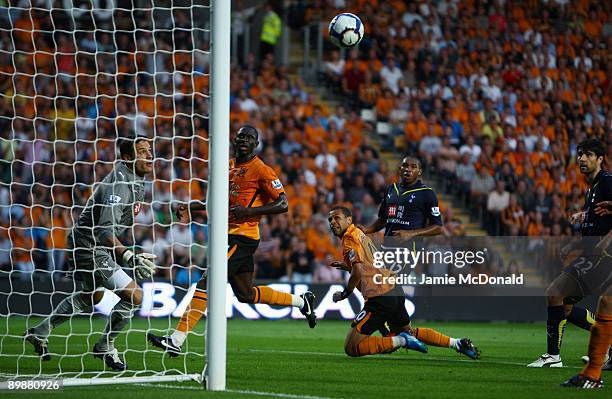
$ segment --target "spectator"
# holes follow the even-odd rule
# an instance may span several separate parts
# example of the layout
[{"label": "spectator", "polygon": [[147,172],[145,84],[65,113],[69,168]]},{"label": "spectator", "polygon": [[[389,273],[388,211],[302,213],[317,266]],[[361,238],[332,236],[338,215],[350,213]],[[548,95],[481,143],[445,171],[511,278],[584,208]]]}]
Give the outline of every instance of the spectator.
[{"label": "spectator", "polygon": [[495,190],[489,193],[487,201],[488,221],[484,224],[489,228],[488,233],[491,235],[499,235],[500,225],[500,217],[502,212],[509,206],[510,194],[509,192],[505,190],[505,181],[497,181]]},{"label": "spectator", "polygon": [[305,241],[294,238],[291,246],[295,250],[290,254],[287,270],[287,276],[289,280],[294,283],[304,283],[308,284],[312,283],[313,277],[313,273],[315,269],[314,255],[312,251],[308,249]]},{"label": "spectator", "polygon": [[478,208],[483,207],[487,200],[489,194],[495,186],[495,182],[492,176],[488,172],[485,168],[480,168],[478,172],[474,178],[471,182],[470,189],[470,197],[472,204]]}]

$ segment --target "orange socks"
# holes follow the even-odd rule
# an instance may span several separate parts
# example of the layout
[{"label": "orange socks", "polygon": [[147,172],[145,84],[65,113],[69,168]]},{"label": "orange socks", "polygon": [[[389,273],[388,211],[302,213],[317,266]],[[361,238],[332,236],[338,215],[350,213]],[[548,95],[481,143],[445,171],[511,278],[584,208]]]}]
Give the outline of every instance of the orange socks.
[{"label": "orange socks", "polygon": [[353,354],[355,356],[362,356],[383,353],[389,351],[394,348],[393,341],[393,337],[386,337],[368,336],[361,341],[357,346],[357,353]]},{"label": "orange socks", "polygon": [[187,310],[183,314],[177,327],[177,330],[181,332],[186,333],[192,330],[193,328],[202,317],[207,308],[207,293],[196,290]]},{"label": "orange socks", "polygon": [[443,347],[450,347],[451,340],[450,337],[430,328],[416,328],[414,335],[417,339],[426,344],[434,346]]},{"label": "orange socks", "polygon": [[292,295],[290,294],[278,291],[266,286],[258,286],[253,288],[255,295],[254,303],[260,303],[274,305],[288,306],[292,306],[293,302]]},{"label": "orange socks", "polygon": [[591,379],[598,381],[601,377],[601,369],[609,347],[612,343],[612,315],[598,314],[595,323],[591,328],[588,350],[589,361],[581,373]]}]

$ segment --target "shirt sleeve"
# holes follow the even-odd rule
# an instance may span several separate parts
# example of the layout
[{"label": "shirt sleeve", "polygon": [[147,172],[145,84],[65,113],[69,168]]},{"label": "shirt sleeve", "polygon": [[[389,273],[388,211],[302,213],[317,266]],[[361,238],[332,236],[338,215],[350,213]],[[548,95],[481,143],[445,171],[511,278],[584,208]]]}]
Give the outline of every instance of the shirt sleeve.
[{"label": "shirt sleeve", "polygon": [[354,264],[359,263],[364,261],[364,256],[362,248],[360,243],[356,241],[354,237],[349,237],[345,242],[343,246],[343,254],[345,262],[352,270]]},{"label": "shirt sleeve", "polygon": [[261,190],[274,201],[282,194],[286,194],[285,193],[283,185],[280,180],[277,176],[273,169],[266,165],[267,166],[262,167],[261,170],[258,182],[259,188]]},{"label": "shirt sleeve", "polygon": [[428,194],[425,206],[426,217],[430,225],[443,225],[440,209],[439,208],[437,196],[433,190],[427,190]]}]

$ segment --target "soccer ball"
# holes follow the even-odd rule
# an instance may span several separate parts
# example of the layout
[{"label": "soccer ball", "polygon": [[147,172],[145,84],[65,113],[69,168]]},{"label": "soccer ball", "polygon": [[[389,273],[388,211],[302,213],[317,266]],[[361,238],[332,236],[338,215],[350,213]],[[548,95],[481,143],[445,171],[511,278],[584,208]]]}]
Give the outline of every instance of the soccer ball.
[{"label": "soccer ball", "polygon": [[330,41],[337,46],[343,48],[349,48],[354,47],[360,43],[364,35],[364,26],[359,17],[350,13],[342,13],[335,16],[330,23],[329,28]]}]

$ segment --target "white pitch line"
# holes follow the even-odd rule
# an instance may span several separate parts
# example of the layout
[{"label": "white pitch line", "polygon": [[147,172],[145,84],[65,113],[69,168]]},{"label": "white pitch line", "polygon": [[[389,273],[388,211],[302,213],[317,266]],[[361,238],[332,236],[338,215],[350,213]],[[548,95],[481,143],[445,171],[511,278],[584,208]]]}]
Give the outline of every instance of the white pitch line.
[{"label": "white pitch line", "polygon": [[[246,350],[252,352],[273,353],[293,355],[307,355],[320,356],[343,357],[348,357],[344,354],[335,352],[320,352],[298,351],[267,349],[261,349],[254,348]],[[526,367],[526,364],[517,362],[498,361],[480,360],[477,361],[465,359],[451,359],[432,356],[427,357],[422,360],[462,363],[475,364],[482,363],[489,364],[510,365]],[[392,355],[386,355],[382,354],[380,355],[375,355],[379,358],[406,359],[404,356]],[[582,367],[566,366],[567,369],[582,369]]]},{"label": "white pitch line", "polygon": [[[292,394],[273,392],[268,392],[248,390],[228,389],[219,392],[237,393],[241,394],[259,396],[263,396],[283,398],[292,399],[332,399],[334,398],[327,397],[304,395]],[[186,390],[191,390],[204,391],[203,388],[190,386],[174,385],[164,384],[148,383],[150,384],[133,384],[136,385],[146,387],[153,387],[173,389]]]},{"label": "white pitch line", "polygon": [[299,399],[333,399],[328,397],[315,396],[305,395],[291,394],[270,392],[266,392],[247,390],[242,390],[226,389],[226,392],[231,392],[236,393],[253,395],[260,396],[269,396],[282,398]]}]

